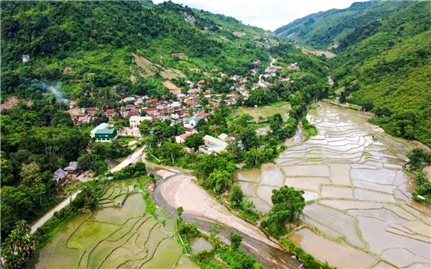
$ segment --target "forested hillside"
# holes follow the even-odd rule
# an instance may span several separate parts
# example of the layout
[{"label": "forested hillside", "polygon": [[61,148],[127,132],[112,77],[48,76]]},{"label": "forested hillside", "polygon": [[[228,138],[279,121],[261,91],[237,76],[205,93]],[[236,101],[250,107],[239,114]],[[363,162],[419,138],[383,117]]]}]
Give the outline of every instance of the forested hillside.
[{"label": "forested hillside", "polygon": [[[24,97],[31,97],[33,81],[61,81],[64,89],[70,97],[80,96],[88,88],[106,87],[122,84],[125,92],[138,91],[137,88],[156,86],[162,89],[158,83],[144,78],[166,76],[192,75],[197,72],[222,71],[229,74],[247,72],[249,64],[254,60],[268,61],[268,53],[262,48],[267,41],[263,30],[242,25],[239,21],[228,17],[212,15],[168,2],[158,5],[145,2],[129,1],[125,2],[2,2],[2,96],[17,94]],[[22,55],[28,55],[30,59],[25,65],[22,61]],[[136,82],[132,85],[130,75],[136,76]],[[140,58],[133,57],[132,53],[146,58],[140,62]]]},{"label": "forested hillside", "polygon": [[[297,41],[311,46],[326,47],[334,42],[338,44],[337,48],[332,50],[338,55],[330,61],[332,68],[332,75],[338,89],[337,94],[342,102],[348,101],[362,105],[364,109],[373,111],[377,116],[372,120],[391,134],[411,139],[416,139],[431,146],[431,81],[430,77],[431,37],[431,5],[425,1],[410,2],[406,1],[378,1],[353,4],[350,8],[343,10],[332,10],[308,17],[316,21],[316,25],[332,25],[325,28],[319,28],[311,27],[304,29],[304,36]],[[304,18],[285,27],[283,31],[295,31],[296,24],[308,19]],[[320,35],[328,39],[317,43],[313,42],[317,29]],[[345,27],[348,21],[352,21],[350,25]],[[336,24],[339,19],[342,23]],[[280,36],[282,31],[278,29]]]},{"label": "forested hillside", "polygon": [[343,9],[333,9],[323,12],[318,12],[296,20],[275,30],[275,34],[280,37],[288,38],[301,44],[318,49],[325,49],[332,45],[338,46],[340,41],[347,36],[357,28],[365,26],[376,21],[381,20],[410,5],[409,1],[368,1],[366,2],[355,2],[349,8]]}]

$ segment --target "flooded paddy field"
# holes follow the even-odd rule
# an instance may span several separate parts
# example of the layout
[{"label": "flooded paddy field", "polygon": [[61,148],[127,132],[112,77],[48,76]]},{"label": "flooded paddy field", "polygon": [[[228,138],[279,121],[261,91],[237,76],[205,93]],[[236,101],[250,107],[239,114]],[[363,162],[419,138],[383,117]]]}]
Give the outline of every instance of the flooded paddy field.
[{"label": "flooded paddy field", "polygon": [[259,210],[265,212],[270,211],[272,190],[287,185],[303,190],[307,204],[304,210],[304,221],[311,229],[304,228],[296,232],[291,239],[311,254],[319,259],[339,268],[431,268],[431,214],[427,208],[419,206],[411,200],[411,194],[408,190],[409,180],[402,167],[408,161],[405,155],[410,148],[402,142],[386,134],[379,128],[367,122],[368,118],[365,114],[322,103],[319,108],[310,112],[307,119],[318,128],[318,134],[303,143],[292,144],[276,159],[274,164],[266,164],[260,169],[238,172],[237,179],[246,196],[251,199]]},{"label": "flooded paddy field", "polygon": [[[100,202],[102,207],[91,213],[82,213],[74,218],[41,250],[35,268],[158,268],[198,268],[189,259],[182,254],[182,249],[177,243],[174,231],[175,220],[167,215],[160,214],[158,221],[148,214],[144,214],[147,208],[141,192],[127,195],[127,191],[140,182],[133,180],[114,182],[112,187],[108,189]],[[124,201],[123,207],[117,205]],[[161,220],[166,221],[163,225]]]}]

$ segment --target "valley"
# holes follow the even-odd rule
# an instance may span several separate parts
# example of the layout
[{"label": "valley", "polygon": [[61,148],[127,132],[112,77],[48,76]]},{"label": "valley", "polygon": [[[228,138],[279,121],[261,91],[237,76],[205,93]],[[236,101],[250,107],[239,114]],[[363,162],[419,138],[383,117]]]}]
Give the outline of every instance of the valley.
[{"label": "valley", "polygon": [[[99,1],[98,2],[2,1],[1,35],[0,148],[1,180],[1,247],[0,268],[10,269],[33,268],[44,269],[95,268],[258,269],[273,268],[306,269],[330,269],[431,268],[431,41],[431,5],[425,1],[382,1],[351,2],[350,6],[338,9],[325,2],[327,9],[301,18],[287,16],[299,6],[312,10],[322,3],[285,3],[287,24],[271,31],[259,27],[286,14],[281,8],[254,26],[242,22],[243,17],[233,18],[193,4],[189,7],[181,0],[167,1]],[[267,7],[276,9],[280,6],[268,0]],[[235,8],[216,2],[220,8]]]},{"label": "valley", "polygon": [[350,266],[359,268],[388,266],[425,268],[430,266],[431,230],[431,210],[412,201],[409,185],[410,181],[403,168],[407,160],[406,155],[411,146],[386,134],[380,128],[368,123],[368,115],[324,103],[320,103],[318,108],[309,111],[308,120],[316,126],[318,134],[306,141],[291,145],[276,159],[274,164],[264,164],[261,169],[238,172],[237,178],[243,191],[254,203],[259,210],[267,213],[272,206],[271,191],[285,185],[303,190],[307,204],[304,210],[304,223],[308,226],[297,231],[290,236],[293,241],[314,256],[338,268],[346,268]]}]

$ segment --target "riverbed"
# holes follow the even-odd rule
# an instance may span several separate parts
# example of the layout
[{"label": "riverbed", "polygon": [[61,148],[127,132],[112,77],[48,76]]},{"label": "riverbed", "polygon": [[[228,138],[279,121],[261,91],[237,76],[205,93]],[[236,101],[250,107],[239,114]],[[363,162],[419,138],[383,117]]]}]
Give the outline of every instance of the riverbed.
[{"label": "riverbed", "polygon": [[304,212],[303,220],[309,227],[297,231],[290,239],[317,258],[339,268],[385,268],[398,267],[431,268],[431,215],[429,210],[413,202],[409,187],[409,179],[403,169],[407,160],[406,154],[410,148],[405,142],[385,134],[382,129],[369,123],[367,114],[342,108],[322,102],[317,109],[310,111],[307,119],[318,128],[318,134],[307,141],[291,145],[271,164],[263,165],[261,169],[242,171],[237,174],[237,179],[246,196],[253,201],[259,210],[266,212],[270,211],[272,190],[287,185],[304,191],[304,196],[307,202]]},{"label": "riverbed", "polygon": [[283,251],[283,250],[275,240],[270,238],[257,227],[236,216],[198,185],[194,182],[195,178],[191,175],[171,168],[149,168],[149,170],[154,173],[162,180],[157,181],[157,186],[153,194],[153,199],[157,205],[163,208],[173,216],[176,216],[176,208],[182,207],[184,211],[183,215],[183,219],[187,222],[196,224],[201,229],[208,232],[216,225],[221,227],[219,235],[223,241],[228,242],[230,232],[237,232],[243,237],[242,246],[249,252],[262,264],[269,268],[298,268],[300,262],[290,254]]}]

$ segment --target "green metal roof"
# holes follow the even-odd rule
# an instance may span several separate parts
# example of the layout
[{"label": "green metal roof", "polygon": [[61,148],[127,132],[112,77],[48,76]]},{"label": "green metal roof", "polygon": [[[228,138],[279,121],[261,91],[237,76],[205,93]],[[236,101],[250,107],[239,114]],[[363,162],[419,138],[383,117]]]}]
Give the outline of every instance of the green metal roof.
[{"label": "green metal roof", "polygon": [[116,130],[113,128],[111,129],[100,129],[96,130],[95,134],[102,135],[112,135],[114,134]]}]

